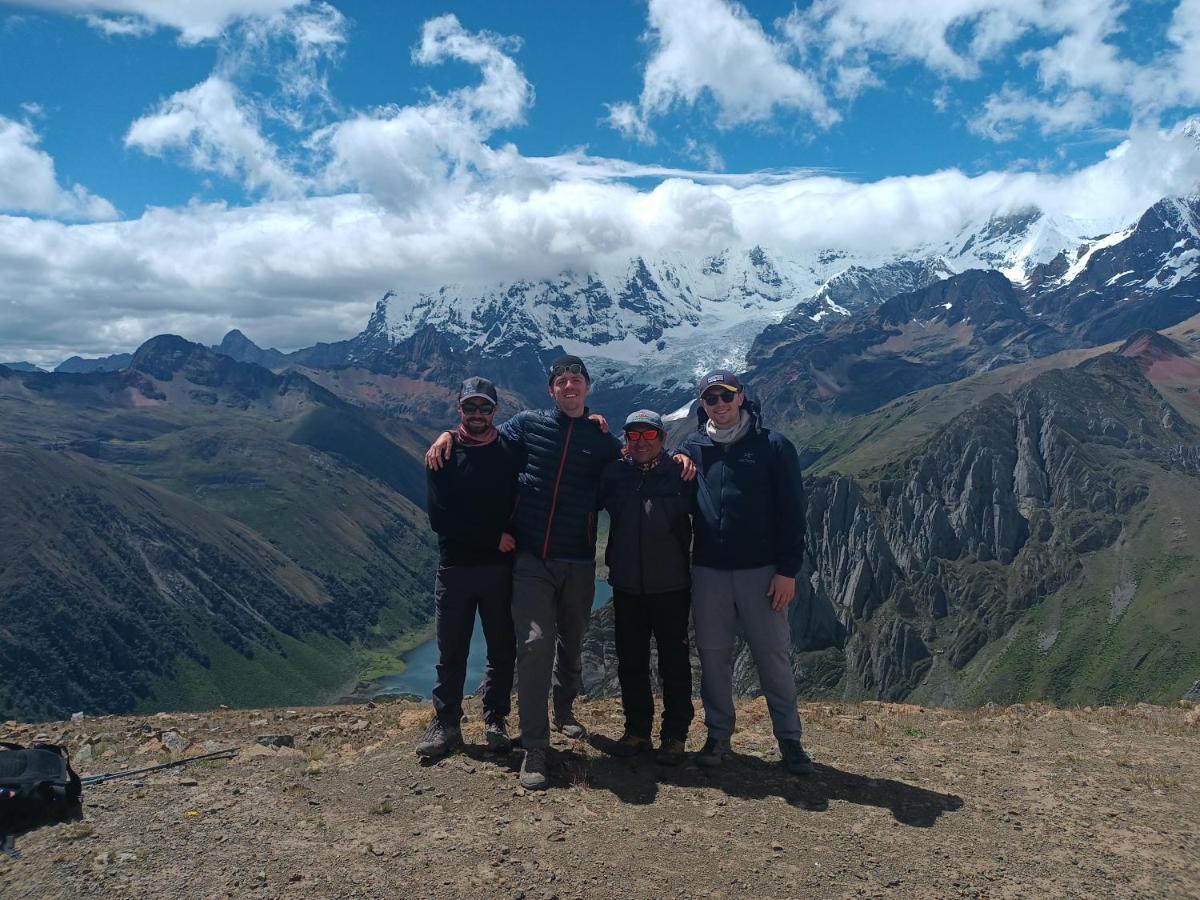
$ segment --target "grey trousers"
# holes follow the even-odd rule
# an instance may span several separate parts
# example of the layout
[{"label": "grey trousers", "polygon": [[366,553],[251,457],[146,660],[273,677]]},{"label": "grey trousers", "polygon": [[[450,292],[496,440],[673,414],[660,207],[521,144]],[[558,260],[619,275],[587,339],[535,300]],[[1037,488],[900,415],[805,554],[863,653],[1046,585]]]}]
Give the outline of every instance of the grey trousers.
[{"label": "grey trousers", "polygon": [[789,658],[790,640],[787,610],[773,611],[767,591],[776,569],[772,566],[750,569],[724,570],[694,566],[692,593],[696,643],[702,669],[701,696],[710,737],[728,740],[736,725],[733,697],[733,659],[737,626],[742,626],[758,671],[760,684],[768,706],[777,740],[800,739],[802,728],[797,706],[797,692]]},{"label": "grey trousers", "polygon": [[512,608],[517,647],[517,694],[522,745],[526,748],[549,747],[549,721],[546,702],[552,686],[555,711],[569,711],[581,688],[581,655],[584,635],[589,622],[595,587],[595,564],[540,559],[530,553],[519,553],[514,563]]}]

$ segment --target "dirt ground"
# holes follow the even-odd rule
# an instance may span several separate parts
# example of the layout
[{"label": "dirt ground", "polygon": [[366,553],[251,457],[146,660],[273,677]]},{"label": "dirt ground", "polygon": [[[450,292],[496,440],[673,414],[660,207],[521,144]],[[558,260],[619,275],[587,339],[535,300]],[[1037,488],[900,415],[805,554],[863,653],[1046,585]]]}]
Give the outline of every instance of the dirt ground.
[{"label": "dirt ground", "polygon": [[[551,790],[526,794],[517,784],[520,751],[499,759],[484,751],[477,706],[468,702],[467,750],[433,765],[420,765],[411,749],[430,715],[430,707],[409,703],[89,719],[0,728],[0,740],[48,739],[69,744],[84,775],[152,764],[228,746],[241,748],[235,760],[204,763],[86,789],[81,820],[31,830],[15,840],[20,859],[0,855],[0,897],[408,897],[591,898],[792,897],[1200,897],[1200,709],[1148,707],[1065,710],[1024,706],[964,711],[886,704],[805,704],[806,742],[818,766],[815,776],[796,780],[781,768],[762,700],[742,704],[734,756],[721,771],[658,767],[650,756],[618,761],[586,743],[557,739],[551,755]],[[579,716],[597,734],[617,737],[622,729],[618,703],[583,702]],[[295,747],[270,748],[255,740],[270,735],[291,736]],[[696,726],[688,748],[699,748],[703,734]]]}]

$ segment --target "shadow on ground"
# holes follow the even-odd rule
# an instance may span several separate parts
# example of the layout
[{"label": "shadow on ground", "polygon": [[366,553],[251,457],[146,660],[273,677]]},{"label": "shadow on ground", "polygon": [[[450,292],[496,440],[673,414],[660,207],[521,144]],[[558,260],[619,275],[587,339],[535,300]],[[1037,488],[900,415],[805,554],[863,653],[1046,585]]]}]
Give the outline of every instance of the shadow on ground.
[{"label": "shadow on ground", "polygon": [[[19,859],[21,855],[16,845],[17,839],[35,830],[46,826],[82,820],[82,806],[78,802],[67,803],[55,801],[29,811],[18,813],[0,811],[0,852],[14,859]],[[16,801],[3,801],[11,804]]]},{"label": "shadow on ground", "polygon": [[778,764],[742,754],[732,754],[722,767],[712,770],[702,769],[690,761],[677,768],[656,765],[649,753],[630,759],[584,756],[571,749],[550,754],[552,787],[582,782],[592,789],[609,790],[625,803],[648,804],[656,800],[659,783],[688,787],[716,787],[731,797],[750,800],[778,796],[801,810],[824,812],[833,800],[888,809],[899,823],[915,827],[931,827],[943,813],[959,810],[965,803],[958,795],[944,794],[892,779],[870,777],[817,763],[815,773],[807,777],[792,777]]}]

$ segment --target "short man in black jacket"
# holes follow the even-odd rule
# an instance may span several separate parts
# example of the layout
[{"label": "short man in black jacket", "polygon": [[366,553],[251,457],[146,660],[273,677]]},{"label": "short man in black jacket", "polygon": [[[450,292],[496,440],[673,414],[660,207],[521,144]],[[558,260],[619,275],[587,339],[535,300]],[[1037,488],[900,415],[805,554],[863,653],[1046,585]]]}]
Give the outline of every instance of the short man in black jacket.
[{"label": "short man in black jacket", "polygon": [[719,766],[729,751],[734,726],[732,671],[736,627],[740,622],[750,646],[785,766],[794,774],[811,774],[813,765],[802,745],[795,681],[790,662],[790,634],[786,609],[795,595],[795,577],[804,557],[804,499],[800,466],[794,446],[781,435],[762,426],[756,406],[747,401],[739,378],[727,369],[706,374],[698,383],[698,431],[688,437],[681,448],[698,468],[693,577],[693,612],[702,674],[701,693],[709,736],[696,761],[704,766]]},{"label": "short man in black jacket", "polygon": [[600,504],[611,515],[606,557],[613,593],[616,649],[626,731],[612,751],[615,755],[632,756],[651,747],[654,706],[650,680],[650,642],[652,634],[657,644],[659,673],[663,691],[661,742],[657,760],[670,766],[682,762],[687,734],[694,715],[688,633],[690,594],[691,507],[696,484],[682,478],[682,465],[664,451],[665,430],[660,415],[643,409],[629,415],[624,426],[627,444],[623,458],[608,465],[602,474]]},{"label": "short man in black jacket", "polygon": [[435,582],[435,626],[439,657],[436,683],[432,691],[436,717],[415,749],[424,758],[439,758],[462,744],[460,725],[465,674],[477,608],[486,640],[487,661],[482,689],[485,735],[489,748],[500,753],[511,749],[505,720],[510,711],[515,654],[511,600],[513,541],[506,531],[515,498],[518,452],[494,428],[493,417],[498,402],[496,388],[488,380],[474,376],[463,383],[457,405],[461,418],[448,464],[427,473],[427,508],[431,526],[438,536],[440,563]]}]

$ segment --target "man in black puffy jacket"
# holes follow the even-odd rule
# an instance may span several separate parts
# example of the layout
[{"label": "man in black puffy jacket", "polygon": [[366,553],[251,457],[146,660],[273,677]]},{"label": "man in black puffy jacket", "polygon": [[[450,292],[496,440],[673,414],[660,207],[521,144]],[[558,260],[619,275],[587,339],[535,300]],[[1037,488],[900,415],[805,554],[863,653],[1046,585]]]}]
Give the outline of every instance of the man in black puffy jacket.
[{"label": "man in black puffy jacket", "polygon": [[740,623],[751,649],[785,766],[794,774],[810,774],[814,767],[803,747],[795,681],[790,662],[790,637],[787,609],[795,594],[795,577],[802,564],[804,545],[804,501],[801,470],[794,445],[781,435],[762,426],[756,406],[747,401],[739,378],[729,370],[718,370],[705,375],[698,383],[698,428],[681,447],[698,468],[692,598],[697,647],[702,669],[701,693],[709,736],[696,761],[702,766],[719,766],[729,752],[734,725],[732,670],[736,628]]},{"label": "man in black puffy jacket", "polygon": [[674,766],[683,760],[685,739],[694,715],[688,633],[690,594],[691,507],[696,484],[682,479],[682,465],[664,451],[665,430],[660,415],[643,409],[628,416],[624,428],[628,446],[622,459],[609,464],[602,475],[600,504],[609,513],[611,524],[606,552],[615,616],[615,640],[626,732],[611,751],[616,755],[631,756],[650,748],[654,709],[650,678],[650,637],[656,641],[663,696],[663,710],[658,763]]},{"label": "man in black puffy jacket", "polygon": [[[591,382],[586,366],[578,357],[567,355],[555,360],[549,371],[549,393],[556,405],[551,410],[519,412],[500,427],[500,436],[523,453],[524,462],[518,477],[516,507],[510,524],[517,551],[513,569],[513,614],[517,645],[517,679],[521,740],[526,753],[521,772],[521,785],[535,790],[547,787],[546,763],[550,726],[546,700],[553,687],[554,728],[571,738],[586,738],[586,730],[573,714],[573,704],[580,690],[582,645],[595,591],[595,525],[600,474],[606,465],[620,456],[621,442],[590,419],[586,401]],[[432,446],[425,459],[432,469],[439,467],[451,440],[445,436]]]}]

